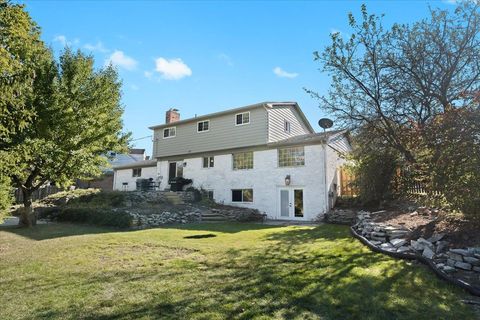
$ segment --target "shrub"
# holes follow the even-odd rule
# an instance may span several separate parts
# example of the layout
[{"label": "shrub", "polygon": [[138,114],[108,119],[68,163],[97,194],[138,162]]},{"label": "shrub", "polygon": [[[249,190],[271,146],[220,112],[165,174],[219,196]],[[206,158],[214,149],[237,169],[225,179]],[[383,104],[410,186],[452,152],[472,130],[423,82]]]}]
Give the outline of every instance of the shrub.
[{"label": "shrub", "polygon": [[12,191],[9,181],[7,178],[0,175],[0,223],[6,215],[7,215],[9,207],[11,206],[13,202]]},{"label": "shrub", "polygon": [[105,209],[80,208],[69,207],[61,210],[57,217],[58,221],[63,221],[77,223],[83,223],[101,226],[106,226],[120,228],[127,228],[131,226],[132,222],[132,217],[128,213],[124,212]]}]

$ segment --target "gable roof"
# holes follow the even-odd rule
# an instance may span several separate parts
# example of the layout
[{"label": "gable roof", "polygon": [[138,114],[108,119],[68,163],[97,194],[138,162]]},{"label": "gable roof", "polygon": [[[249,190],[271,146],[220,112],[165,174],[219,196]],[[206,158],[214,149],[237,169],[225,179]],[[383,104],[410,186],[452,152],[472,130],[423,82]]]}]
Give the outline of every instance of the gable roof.
[{"label": "gable roof", "polygon": [[223,115],[238,113],[244,112],[252,109],[261,108],[274,108],[277,106],[282,106],[289,105],[295,108],[307,128],[311,133],[315,132],[305,115],[299,106],[296,102],[263,102],[254,104],[222,111],[199,116],[182,120],[177,121],[172,123],[155,125],[148,128],[152,130],[164,128],[201,120],[216,117]]}]

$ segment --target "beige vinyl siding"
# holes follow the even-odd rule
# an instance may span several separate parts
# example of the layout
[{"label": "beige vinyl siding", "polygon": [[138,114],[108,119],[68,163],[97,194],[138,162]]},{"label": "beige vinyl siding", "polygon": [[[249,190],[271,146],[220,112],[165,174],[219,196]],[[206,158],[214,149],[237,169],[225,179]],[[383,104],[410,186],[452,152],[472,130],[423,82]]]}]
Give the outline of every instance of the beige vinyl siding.
[{"label": "beige vinyl siding", "polygon": [[336,151],[341,153],[344,154],[351,152],[352,148],[348,140],[345,135],[341,134],[343,135],[338,136],[333,139],[329,140],[329,145]]},{"label": "beige vinyl siding", "polygon": [[250,124],[235,126],[235,117],[236,113],[225,114],[218,116],[209,118],[209,130],[205,132],[197,133],[197,121],[177,124],[173,123],[172,126],[176,126],[176,136],[168,139],[163,139],[163,128],[154,129],[153,157],[162,157],[178,155],[184,155],[225,149],[229,149],[260,145],[265,145],[267,142],[267,112],[264,107],[258,107],[248,110],[250,113]]},{"label": "beige vinyl siding", "polygon": [[[269,124],[268,137],[268,142],[273,142],[289,138],[294,136],[308,134],[310,132],[303,122],[300,116],[293,106],[287,105],[285,106],[277,106],[268,110],[268,120]],[[290,132],[285,132],[285,120],[290,122]]]}]

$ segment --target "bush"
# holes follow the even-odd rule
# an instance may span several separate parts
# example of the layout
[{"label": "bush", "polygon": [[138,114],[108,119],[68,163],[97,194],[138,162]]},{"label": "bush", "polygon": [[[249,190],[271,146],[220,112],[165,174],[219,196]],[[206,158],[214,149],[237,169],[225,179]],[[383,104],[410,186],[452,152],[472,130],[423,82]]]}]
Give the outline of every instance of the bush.
[{"label": "bush", "polygon": [[12,190],[9,181],[6,177],[2,177],[0,174],[0,222],[2,221],[4,217],[8,214],[8,210],[12,204],[13,203]]},{"label": "bush", "polygon": [[61,210],[57,216],[57,220],[61,221],[77,223],[83,223],[101,226],[106,226],[120,228],[127,228],[131,226],[132,222],[132,218],[127,212],[116,211],[105,209],[79,208],[68,207]]},{"label": "bush", "polygon": [[454,208],[460,210],[466,215],[471,217],[480,218],[480,110],[473,108],[458,109],[450,110],[437,117],[429,129],[428,141],[432,141],[431,146],[432,150],[431,165],[432,184],[435,190],[440,191]]}]

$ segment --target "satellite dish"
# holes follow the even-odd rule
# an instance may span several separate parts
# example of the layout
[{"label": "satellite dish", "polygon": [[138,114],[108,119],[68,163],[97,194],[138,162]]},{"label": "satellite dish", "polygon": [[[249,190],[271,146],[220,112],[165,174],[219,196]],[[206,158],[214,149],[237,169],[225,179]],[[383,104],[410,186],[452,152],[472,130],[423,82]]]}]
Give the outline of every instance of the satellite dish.
[{"label": "satellite dish", "polygon": [[325,118],[323,118],[318,121],[319,126],[324,129],[324,130],[332,127],[333,125],[333,121],[331,119]]}]

